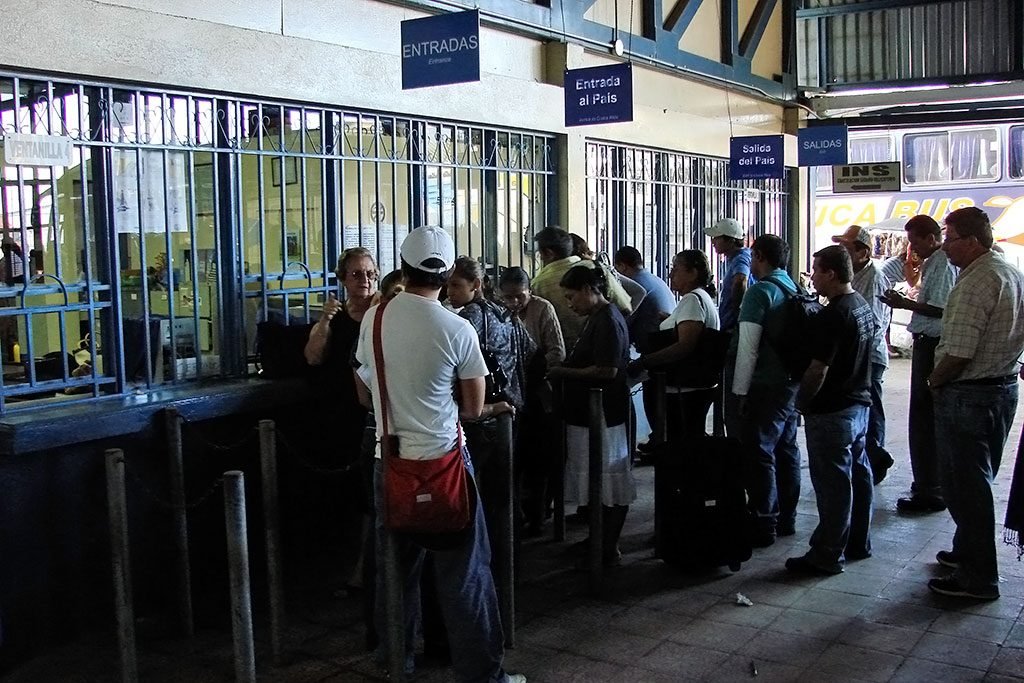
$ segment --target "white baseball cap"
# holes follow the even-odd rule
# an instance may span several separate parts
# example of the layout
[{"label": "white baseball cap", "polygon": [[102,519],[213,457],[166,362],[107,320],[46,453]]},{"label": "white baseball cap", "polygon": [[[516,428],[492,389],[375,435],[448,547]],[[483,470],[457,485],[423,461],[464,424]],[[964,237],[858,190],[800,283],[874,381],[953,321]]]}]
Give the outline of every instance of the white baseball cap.
[{"label": "white baseball cap", "polygon": [[[455,248],[451,237],[448,232],[437,226],[424,226],[411,231],[406,237],[402,244],[400,251],[402,259],[411,266],[422,271],[435,274],[447,272],[454,266],[455,256]],[[439,262],[440,266],[436,262],[427,264],[432,259]]]},{"label": "white baseball cap", "polygon": [[738,221],[732,218],[722,218],[712,226],[704,229],[705,234],[712,238],[722,236],[729,237],[741,240],[745,238],[745,229]]}]

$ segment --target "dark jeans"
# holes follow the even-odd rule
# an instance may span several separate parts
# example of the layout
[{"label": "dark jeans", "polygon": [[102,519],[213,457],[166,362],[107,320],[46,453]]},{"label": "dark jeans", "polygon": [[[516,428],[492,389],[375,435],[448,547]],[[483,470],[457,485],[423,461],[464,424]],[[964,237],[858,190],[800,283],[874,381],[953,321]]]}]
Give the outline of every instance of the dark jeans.
[{"label": "dark jeans", "polygon": [[757,532],[773,534],[777,527],[792,528],[795,522],[796,508],[800,492],[800,452],[796,441],[797,431],[797,414],[794,406],[798,384],[771,387],[752,385],[747,396],[747,417],[741,421],[740,431],[747,461],[747,487],[750,507],[756,517]]},{"label": "dark jeans", "polygon": [[891,456],[885,448],[886,426],[886,420],[882,396],[883,392],[884,375],[887,368],[883,363],[871,363],[871,376],[870,393],[872,404],[869,411],[866,442],[867,454],[874,470],[876,464],[888,466],[891,462]]},{"label": "dark jeans", "polygon": [[871,552],[870,525],[872,516],[873,480],[871,468],[866,456],[865,445],[869,408],[863,405],[856,405],[834,413],[805,415],[805,427],[810,475],[815,494],[819,521],[810,539],[810,549],[805,557],[812,564],[830,572],[836,572],[843,568],[847,551],[853,556],[865,557]]},{"label": "dark jeans", "polygon": [[932,393],[926,382],[934,367],[936,349],[940,338],[917,335],[914,340],[911,373],[909,413],[909,447],[915,495],[942,497],[936,448],[936,424]]},{"label": "dark jeans", "polygon": [[[450,643],[453,666],[460,680],[468,682],[504,683],[508,679],[502,667],[504,637],[501,624],[497,597],[490,569],[490,551],[482,505],[477,505],[473,532],[460,546],[447,550],[428,551],[407,538],[395,535],[391,536],[396,545],[396,555],[403,584],[404,625],[407,672],[412,672],[415,640],[418,629],[420,597],[420,575],[426,553],[430,553],[434,562],[436,591]],[[387,661],[387,628],[385,622],[383,572],[377,572],[377,628],[381,638],[381,648],[378,654]],[[386,539],[380,512],[382,484],[381,461],[377,461],[375,472],[375,501],[377,508],[376,534],[378,557],[383,559]],[[467,466],[472,474],[468,452],[464,450]]]},{"label": "dark jeans", "polygon": [[995,522],[992,483],[998,471],[1007,437],[1018,401],[1018,388],[1015,380],[1004,385],[968,385],[954,382],[935,391],[936,431],[942,484],[950,513],[956,525],[952,550],[960,563],[953,576],[968,589],[998,589],[998,572],[995,544]]}]

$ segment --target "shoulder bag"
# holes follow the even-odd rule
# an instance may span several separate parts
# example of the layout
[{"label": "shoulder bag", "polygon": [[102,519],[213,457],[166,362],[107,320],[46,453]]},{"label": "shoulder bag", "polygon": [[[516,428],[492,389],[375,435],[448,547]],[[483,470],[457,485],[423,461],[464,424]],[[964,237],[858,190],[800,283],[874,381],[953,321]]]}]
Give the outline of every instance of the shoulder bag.
[{"label": "shoulder bag", "polygon": [[[666,381],[671,386],[691,388],[708,388],[713,387],[720,382],[731,337],[729,332],[711,329],[705,325],[702,329],[694,349],[687,357],[664,368],[667,373]],[[648,342],[651,352],[660,350],[678,342],[678,334],[675,328],[667,330],[659,330],[650,334]],[[699,294],[695,294],[701,309],[705,309],[706,305]]]},{"label": "shoulder bag", "polygon": [[385,378],[381,334],[383,316],[387,302],[383,302],[377,309],[373,325],[373,344],[377,381],[377,390],[380,398],[381,452],[383,479],[383,522],[385,527],[393,531],[420,534],[440,534],[464,531],[473,525],[473,499],[470,493],[469,477],[463,457],[463,438],[461,424],[458,425],[458,440],[455,448],[436,459],[424,460],[402,459],[398,437],[389,433],[389,400]]}]

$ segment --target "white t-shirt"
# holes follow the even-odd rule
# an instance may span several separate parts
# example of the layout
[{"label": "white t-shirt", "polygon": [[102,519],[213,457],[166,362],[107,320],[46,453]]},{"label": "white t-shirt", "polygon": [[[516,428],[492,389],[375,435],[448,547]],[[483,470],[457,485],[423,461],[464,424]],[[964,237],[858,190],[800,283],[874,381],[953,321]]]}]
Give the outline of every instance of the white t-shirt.
[{"label": "white t-shirt", "polygon": [[[482,377],[488,374],[476,333],[471,324],[443,307],[438,301],[403,291],[392,299],[385,311],[382,326],[382,339],[386,381],[389,395],[388,412],[390,434],[398,436],[401,457],[409,459],[435,459],[454,448],[457,438],[458,407],[452,394],[458,380]],[[368,371],[360,377],[368,376],[376,415],[378,440],[382,434],[381,410],[373,348],[373,324],[378,306],[373,306],[366,312],[361,325],[356,358]]]},{"label": "white t-shirt", "polygon": [[[659,330],[673,330],[680,322],[693,321],[703,322],[706,328],[720,330],[720,318],[718,309],[708,293],[702,288],[698,288],[682,296],[670,316],[660,323]],[[686,393],[699,390],[687,387],[677,387],[670,384],[666,388],[666,393]]]},{"label": "white t-shirt", "polygon": [[703,322],[706,328],[720,330],[720,319],[718,311],[709,294],[702,288],[698,288],[684,295],[679,301],[670,316],[660,323],[659,330],[673,330],[679,323],[687,321],[696,321]]}]

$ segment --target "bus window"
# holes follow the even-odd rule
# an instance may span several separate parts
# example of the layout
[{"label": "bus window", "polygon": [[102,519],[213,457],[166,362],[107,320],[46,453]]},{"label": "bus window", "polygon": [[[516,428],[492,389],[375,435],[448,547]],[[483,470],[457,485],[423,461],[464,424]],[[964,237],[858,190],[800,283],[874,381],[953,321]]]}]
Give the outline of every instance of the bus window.
[{"label": "bus window", "polygon": [[905,176],[907,184],[938,183],[957,181],[994,180],[999,178],[999,138],[997,129],[971,129],[911,134],[905,135],[903,142],[903,159]]},{"label": "bus window", "polygon": [[999,162],[998,147],[998,132],[994,129],[975,129],[962,131],[950,131],[950,161],[951,181],[993,179],[998,177]]},{"label": "bus window", "polygon": [[1024,126],[1012,126],[1008,132],[1008,145],[1009,175],[1011,178],[1018,179],[1024,178]]},{"label": "bus window", "polygon": [[944,132],[906,135],[903,140],[903,164],[907,184],[943,182],[949,180],[949,160],[948,135]]}]

